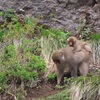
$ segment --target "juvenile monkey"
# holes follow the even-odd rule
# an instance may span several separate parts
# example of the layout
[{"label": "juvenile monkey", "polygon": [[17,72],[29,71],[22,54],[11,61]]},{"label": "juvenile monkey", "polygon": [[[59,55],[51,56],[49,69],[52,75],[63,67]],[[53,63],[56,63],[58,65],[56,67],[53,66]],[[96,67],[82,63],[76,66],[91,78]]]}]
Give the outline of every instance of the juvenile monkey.
[{"label": "juvenile monkey", "polygon": [[88,66],[91,55],[86,50],[82,49],[82,51],[78,52],[77,51],[74,55],[73,51],[73,47],[65,47],[67,48],[62,48],[53,52],[52,55],[52,59],[56,65],[57,69],[57,84],[60,84],[60,82],[62,78],[64,73],[64,69],[67,67],[68,67],[71,73],[71,76],[74,77],[78,76],[78,70],[81,76],[82,75],[87,75],[88,71]]},{"label": "juvenile monkey", "polygon": [[81,41],[76,38],[72,36],[67,39],[68,44],[70,47],[74,47],[73,51],[74,52],[72,53],[79,52],[83,49],[84,49],[88,52],[92,53],[91,47],[88,45],[88,43]]}]

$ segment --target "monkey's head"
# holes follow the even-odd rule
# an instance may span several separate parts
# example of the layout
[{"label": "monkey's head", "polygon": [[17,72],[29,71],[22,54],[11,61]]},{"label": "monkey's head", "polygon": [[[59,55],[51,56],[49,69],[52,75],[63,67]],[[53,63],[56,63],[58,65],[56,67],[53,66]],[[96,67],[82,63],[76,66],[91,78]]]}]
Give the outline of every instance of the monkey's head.
[{"label": "monkey's head", "polygon": [[69,46],[74,47],[74,45],[75,45],[77,40],[76,37],[71,36],[71,38],[70,36],[67,40]]},{"label": "monkey's head", "polygon": [[52,57],[53,62],[57,65],[60,64],[65,61],[65,58],[63,52],[59,50],[57,50],[53,52]]}]

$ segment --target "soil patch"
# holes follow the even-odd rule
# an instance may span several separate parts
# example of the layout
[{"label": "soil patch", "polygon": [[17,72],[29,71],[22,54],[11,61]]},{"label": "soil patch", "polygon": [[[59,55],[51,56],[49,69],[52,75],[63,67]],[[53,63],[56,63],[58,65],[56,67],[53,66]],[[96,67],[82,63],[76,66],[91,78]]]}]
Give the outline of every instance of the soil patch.
[{"label": "soil patch", "polygon": [[[25,93],[24,94],[26,94],[22,96],[21,94],[21,99],[18,100],[32,100],[36,99],[34,100],[41,98],[46,98],[46,97],[54,94],[58,92],[56,91],[60,91],[59,90],[55,88],[56,82],[56,80],[51,81],[47,82],[43,80],[41,81],[39,81],[36,87],[31,88],[29,87],[25,87],[24,91],[25,89]],[[17,89],[11,92],[13,93],[8,92],[4,92],[7,90],[3,91],[0,91],[0,100],[15,100],[15,98],[16,98],[14,94],[16,94],[19,88],[17,88],[18,87],[19,87],[21,86],[17,86],[19,84],[15,85],[17,84],[10,84],[8,85],[10,86],[14,85],[12,86],[16,87],[16,88]],[[24,93],[23,92],[19,90],[20,92],[17,93],[23,94]]]},{"label": "soil patch", "polygon": [[[24,86],[24,88],[22,88],[21,83],[22,82],[18,80],[18,81],[11,79],[8,83],[8,89],[1,91],[0,92],[0,100],[16,100],[16,98],[19,100],[38,100],[40,98],[46,98],[48,96],[55,94],[59,91],[62,91],[59,89],[55,88],[55,87],[57,83],[57,78],[56,78],[52,80],[46,81],[47,80],[43,79],[43,76],[41,73],[41,76],[39,80],[40,81],[37,81],[36,85],[33,87]],[[62,79],[61,85],[65,85],[63,83],[63,78],[66,77],[70,77],[70,73],[65,73]],[[12,92],[7,92],[10,91]]]},{"label": "soil patch", "polygon": [[58,90],[59,89],[57,89],[49,83],[42,85],[39,87],[31,89],[27,89],[27,93],[28,93],[26,97],[25,95],[25,99],[22,100],[31,100],[35,98],[38,98],[36,99],[40,98],[44,98],[51,95],[55,94]]}]

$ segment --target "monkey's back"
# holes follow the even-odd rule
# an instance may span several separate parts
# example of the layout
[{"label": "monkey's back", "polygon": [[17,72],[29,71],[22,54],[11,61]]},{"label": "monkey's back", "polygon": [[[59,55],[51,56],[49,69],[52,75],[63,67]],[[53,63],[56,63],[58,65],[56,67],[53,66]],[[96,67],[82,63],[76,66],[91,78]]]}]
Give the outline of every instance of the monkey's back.
[{"label": "monkey's back", "polygon": [[86,50],[83,50],[79,52],[77,52],[73,54],[73,49],[75,48],[71,47],[65,47],[63,48],[62,48],[59,50],[64,52],[64,57],[65,55],[66,62],[71,63],[79,64],[84,61],[88,62],[90,59],[91,56],[88,51],[87,53]]}]

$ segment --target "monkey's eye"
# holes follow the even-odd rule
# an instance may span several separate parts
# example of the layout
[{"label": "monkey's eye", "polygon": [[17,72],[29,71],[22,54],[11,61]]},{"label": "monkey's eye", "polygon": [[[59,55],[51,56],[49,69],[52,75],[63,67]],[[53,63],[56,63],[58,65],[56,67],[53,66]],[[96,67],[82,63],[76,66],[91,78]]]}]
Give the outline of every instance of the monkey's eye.
[{"label": "monkey's eye", "polygon": [[58,64],[56,63],[60,64],[60,60],[58,59],[54,60],[53,59],[54,63],[55,63]]}]

